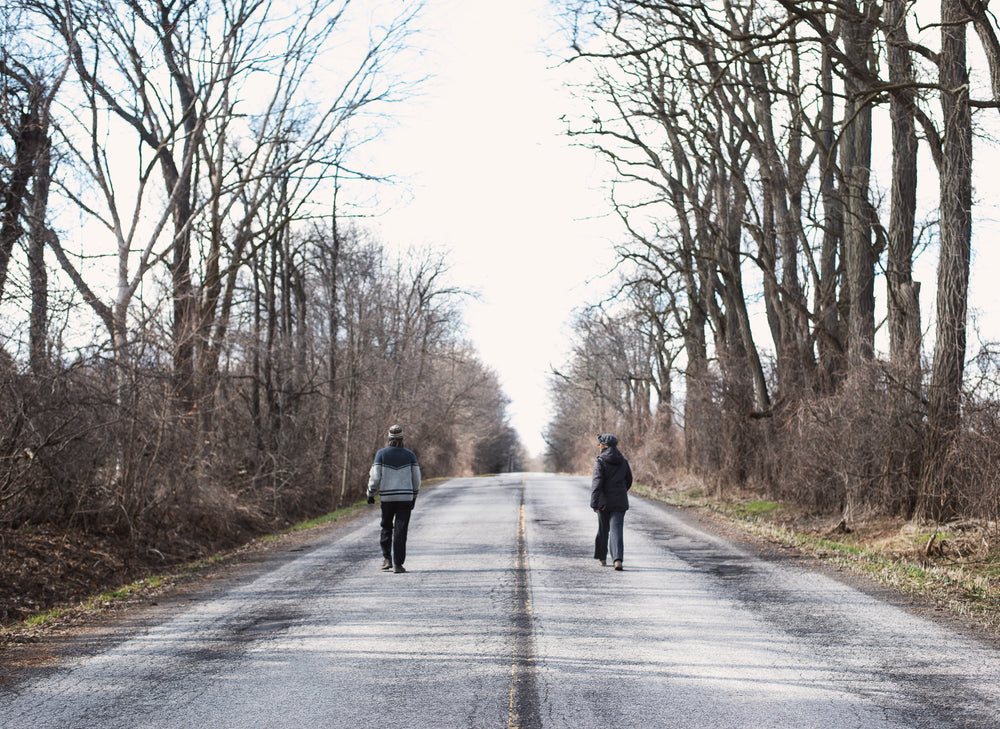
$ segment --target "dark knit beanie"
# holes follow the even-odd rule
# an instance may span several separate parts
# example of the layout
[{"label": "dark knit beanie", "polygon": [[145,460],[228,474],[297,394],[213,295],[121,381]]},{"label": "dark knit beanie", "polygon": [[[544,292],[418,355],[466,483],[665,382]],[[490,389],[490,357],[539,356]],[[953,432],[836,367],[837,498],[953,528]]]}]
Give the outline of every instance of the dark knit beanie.
[{"label": "dark knit beanie", "polygon": [[389,440],[403,440],[403,430],[401,426],[397,424],[398,425],[393,425],[389,428],[387,436]]},{"label": "dark knit beanie", "polygon": [[598,442],[608,447],[615,447],[618,445],[618,441],[617,437],[612,434],[599,434],[597,437]]}]

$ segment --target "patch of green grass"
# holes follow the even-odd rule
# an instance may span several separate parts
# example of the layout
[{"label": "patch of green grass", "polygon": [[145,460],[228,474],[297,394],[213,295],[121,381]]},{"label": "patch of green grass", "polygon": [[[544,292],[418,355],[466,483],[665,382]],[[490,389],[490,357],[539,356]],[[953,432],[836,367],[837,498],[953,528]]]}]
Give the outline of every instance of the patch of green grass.
[{"label": "patch of green grass", "polygon": [[168,575],[153,575],[120,587],[114,590],[106,592],[94,598],[89,601],[89,606],[95,606],[101,604],[124,600],[129,598],[136,594],[146,590],[155,589],[168,583],[172,578]]},{"label": "patch of green grass", "polygon": [[12,633],[19,629],[43,627],[55,623],[80,611],[92,611],[109,604],[126,600],[136,594],[148,590],[157,588],[169,582],[173,578],[165,575],[154,575],[93,597],[77,606],[53,608],[43,613],[31,616],[16,625],[3,629],[1,633]]},{"label": "patch of green grass", "polygon": [[56,608],[44,613],[33,616],[24,621],[23,625],[27,627],[40,627],[51,623],[68,614],[67,610],[60,608]]},{"label": "patch of green grass", "polygon": [[660,490],[639,484],[633,484],[632,489],[633,491],[653,499],[669,503],[676,506],[685,507],[706,507],[707,505],[700,490],[687,491],[673,491],[666,493]]},{"label": "patch of green grass", "polygon": [[266,543],[277,540],[286,535],[299,532],[334,523],[345,517],[353,514],[367,505],[363,500],[339,509],[324,515],[298,523],[282,531],[264,536],[259,538],[259,542]]},{"label": "patch of green grass", "polygon": [[733,506],[732,510],[736,514],[743,517],[754,518],[767,515],[781,508],[781,504],[771,501],[758,500],[760,501],[754,501],[739,503]]},{"label": "patch of green grass", "polygon": [[870,551],[859,545],[836,541],[821,537],[816,537],[809,535],[802,535],[806,541],[813,541],[817,547],[823,549],[858,557],[872,556]]},{"label": "patch of green grass", "polygon": [[913,538],[914,543],[919,544],[926,544],[935,538],[939,542],[947,539],[951,539],[952,535],[946,531],[939,529],[933,530],[916,533]]}]

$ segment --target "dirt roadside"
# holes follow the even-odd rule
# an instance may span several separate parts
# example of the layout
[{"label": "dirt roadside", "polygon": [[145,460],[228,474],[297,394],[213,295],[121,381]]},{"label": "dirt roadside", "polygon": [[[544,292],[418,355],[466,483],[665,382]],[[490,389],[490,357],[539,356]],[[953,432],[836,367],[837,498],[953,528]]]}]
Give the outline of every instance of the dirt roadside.
[{"label": "dirt roadside", "polygon": [[[82,600],[75,599],[80,589],[78,584],[66,581],[61,582],[67,586],[66,600],[47,612],[29,619],[0,627],[0,686],[27,671],[43,670],[57,660],[69,655],[86,655],[123,636],[166,619],[207,590],[216,589],[230,581],[272,568],[274,563],[305,549],[314,543],[327,538],[367,513],[363,508],[353,507],[316,523],[301,525],[280,534],[263,537],[215,555],[143,578],[124,586],[112,586],[96,583],[98,591]],[[76,568],[51,560],[47,563],[38,562],[43,578]],[[24,566],[13,566],[8,563],[5,570],[23,572]],[[0,570],[0,581],[6,576]]]}]

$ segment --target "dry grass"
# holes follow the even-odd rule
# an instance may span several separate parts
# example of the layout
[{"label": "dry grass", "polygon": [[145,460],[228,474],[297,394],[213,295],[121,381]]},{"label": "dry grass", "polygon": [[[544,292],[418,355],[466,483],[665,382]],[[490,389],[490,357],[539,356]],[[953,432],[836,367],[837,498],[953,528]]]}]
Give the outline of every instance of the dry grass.
[{"label": "dry grass", "polygon": [[742,493],[723,499],[709,497],[689,483],[680,489],[638,487],[643,494],[677,506],[696,510],[773,544],[791,549],[868,578],[905,594],[918,596],[955,615],[982,627],[1000,638],[1000,535],[997,524],[967,520],[945,524],[917,523],[883,517],[862,517],[847,525],[838,516],[811,514],[793,505],[769,500],[750,493]]}]

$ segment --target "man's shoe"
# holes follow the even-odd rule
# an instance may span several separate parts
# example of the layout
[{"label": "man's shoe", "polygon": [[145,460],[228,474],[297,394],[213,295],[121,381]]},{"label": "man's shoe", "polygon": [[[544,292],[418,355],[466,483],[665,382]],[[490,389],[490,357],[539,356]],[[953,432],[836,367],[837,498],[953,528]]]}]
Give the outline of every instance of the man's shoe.
[{"label": "man's shoe", "polygon": [[394,574],[395,573],[404,573],[406,572],[405,568],[401,565],[395,565],[393,569]]},{"label": "man's shoe", "polygon": [[623,565],[621,560],[616,560],[614,563],[614,569],[618,571],[622,571],[623,569]]},{"label": "man's shoe", "polygon": [[602,559],[598,560],[601,566],[607,566],[607,562],[606,559]]},{"label": "man's shoe", "polygon": [[388,559],[384,558],[380,569],[386,571],[392,569],[392,562]]}]

